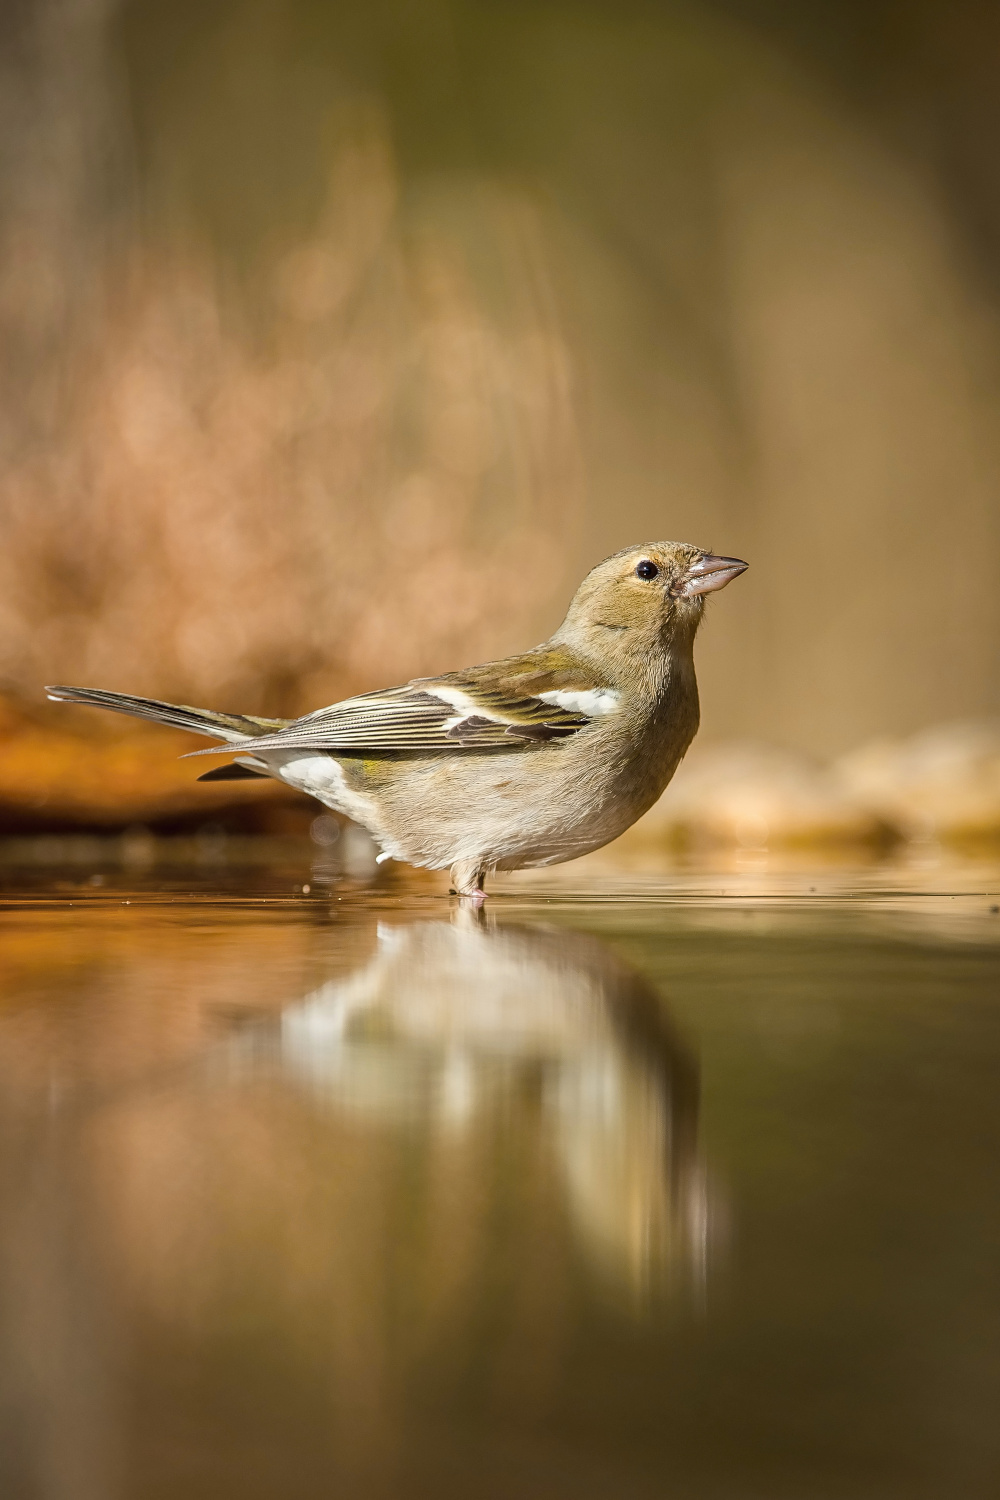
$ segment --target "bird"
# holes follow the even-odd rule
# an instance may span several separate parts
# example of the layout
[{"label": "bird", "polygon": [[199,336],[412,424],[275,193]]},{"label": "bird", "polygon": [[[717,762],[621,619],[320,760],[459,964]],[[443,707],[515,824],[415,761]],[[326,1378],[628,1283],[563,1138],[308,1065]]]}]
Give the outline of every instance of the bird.
[{"label": "bird", "polygon": [[108,709],[212,737],[223,742],[193,755],[236,754],[234,761],[205,773],[199,781],[277,778],[367,828],[379,849],[378,859],[450,871],[452,892],[481,906],[488,874],[554,865],[600,848],[621,834],[659,799],[696,734],[700,711],[692,648],[708,594],[724,587],[747,569],[747,562],[686,543],[663,541],[622,549],[593,567],[576,591],[561,625],[547,642],[517,655],[349,698],[293,720],[224,713],[97,689],[53,685],[45,690],[53,700]]}]

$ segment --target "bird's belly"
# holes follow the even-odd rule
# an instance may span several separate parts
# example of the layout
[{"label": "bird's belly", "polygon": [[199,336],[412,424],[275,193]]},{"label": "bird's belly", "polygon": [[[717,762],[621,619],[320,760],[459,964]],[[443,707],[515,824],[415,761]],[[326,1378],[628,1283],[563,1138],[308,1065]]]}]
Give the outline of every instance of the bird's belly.
[{"label": "bird's belly", "polygon": [[420,867],[443,868],[470,859],[488,868],[513,869],[564,862],[609,843],[646,811],[666,785],[688,742],[656,746],[656,752],[636,755],[634,746],[618,745],[608,733],[596,746],[590,736],[529,751],[391,760],[350,758],[296,751],[266,752],[262,755],[273,775],[366,827],[386,854]]},{"label": "bird's belly", "polygon": [[604,846],[624,832],[650,804],[648,798],[639,803],[626,791],[609,791],[604,796],[598,795],[589,800],[569,794],[563,799],[538,799],[533,806],[525,808],[525,814],[496,841],[490,862],[496,868],[509,870],[562,863]]},{"label": "bird's belly", "polygon": [[569,746],[564,744],[509,756],[470,756],[404,769],[379,789],[383,848],[412,863],[441,868],[462,860],[474,860],[489,868],[510,869],[563,862],[608,843],[632,824],[656,799],[676,765],[661,766],[649,776],[637,774],[635,764],[567,753]]}]

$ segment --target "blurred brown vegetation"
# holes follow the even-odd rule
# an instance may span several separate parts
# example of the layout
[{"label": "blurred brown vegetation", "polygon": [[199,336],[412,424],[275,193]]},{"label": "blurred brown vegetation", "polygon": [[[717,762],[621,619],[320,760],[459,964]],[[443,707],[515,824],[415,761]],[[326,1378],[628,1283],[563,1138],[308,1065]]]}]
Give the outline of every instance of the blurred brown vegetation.
[{"label": "blurred brown vegetation", "polygon": [[[11,714],[47,680],[75,681],[249,711],[296,713],[350,692],[521,647],[551,631],[577,578],[599,555],[646,536],[680,536],[749,557],[753,570],[714,609],[699,650],[706,740],[748,736],[828,758],[867,739],[995,710],[1000,663],[1000,319],[1000,181],[995,174],[998,14],[983,4],[733,3],[483,5],[480,0],[385,0],[364,9],[314,0],[18,0],[0,16],[0,394],[0,667]],[[77,775],[79,744],[66,709],[50,756],[50,800]],[[174,746],[150,747],[150,788],[172,783]],[[30,780],[0,790],[9,808],[41,794]],[[32,762],[37,727],[25,720],[16,761]],[[86,817],[83,781],[64,798],[66,817]],[[113,720],[99,733],[108,747],[133,732]],[[92,744],[103,786],[120,775]]]}]

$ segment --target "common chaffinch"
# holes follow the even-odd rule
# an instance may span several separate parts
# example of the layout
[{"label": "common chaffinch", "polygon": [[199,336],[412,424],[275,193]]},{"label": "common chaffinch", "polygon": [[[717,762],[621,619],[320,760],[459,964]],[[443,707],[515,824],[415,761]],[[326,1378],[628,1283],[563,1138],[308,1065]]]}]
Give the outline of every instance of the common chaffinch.
[{"label": "common chaffinch", "polygon": [[746,569],[747,563],[682,543],[660,542],[624,549],[597,565],[580,584],[562,624],[548,642],[516,656],[348,699],[292,721],[225,714],[94,689],[50,686],[49,698],[111,709],[218,738],[226,743],[196,754],[243,753],[199,779],[278,778],[366,827],[382,850],[380,856],[431,868],[450,868],[453,891],[481,903],[487,872],[561,863],[611,842],[645,812],[662,793],[695,735],[700,717],[692,647],[707,593],[720,589]]}]

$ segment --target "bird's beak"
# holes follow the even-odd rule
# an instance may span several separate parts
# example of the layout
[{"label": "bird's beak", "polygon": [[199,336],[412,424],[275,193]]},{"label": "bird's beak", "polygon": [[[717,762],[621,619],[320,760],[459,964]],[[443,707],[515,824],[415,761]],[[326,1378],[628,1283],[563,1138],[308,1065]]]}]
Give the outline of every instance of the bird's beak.
[{"label": "bird's beak", "polygon": [[748,566],[747,562],[735,558],[706,554],[690,566],[676,593],[681,597],[693,597],[723,588],[733,579],[745,571]]}]

